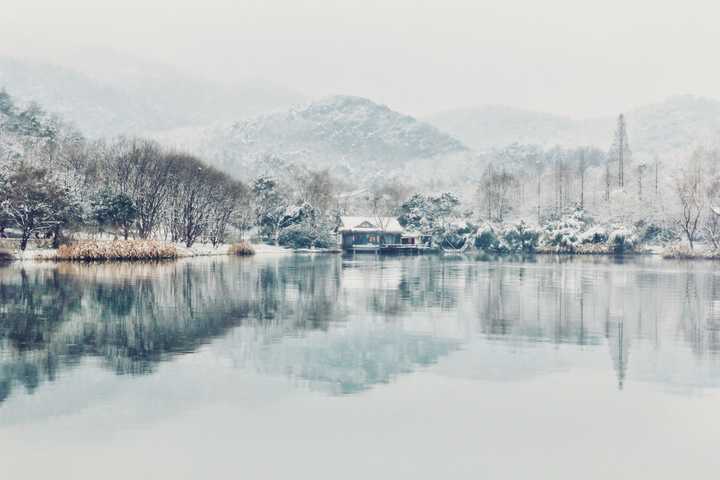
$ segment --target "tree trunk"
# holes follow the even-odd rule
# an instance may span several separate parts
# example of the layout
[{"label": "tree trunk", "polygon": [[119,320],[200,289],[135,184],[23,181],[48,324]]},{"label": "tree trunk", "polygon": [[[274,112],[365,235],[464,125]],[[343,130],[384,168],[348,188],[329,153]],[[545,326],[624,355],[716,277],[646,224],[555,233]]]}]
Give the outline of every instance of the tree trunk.
[{"label": "tree trunk", "polygon": [[55,249],[59,248],[61,240],[61,237],[62,233],[59,225],[54,227],[53,228],[52,232],[53,236],[52,247]]},{"label": "tree trunk", "polygon": [[23,232],[20,243],[20,249],[21,251],[25,251],[30,237],[30,233],[28,232]]}]

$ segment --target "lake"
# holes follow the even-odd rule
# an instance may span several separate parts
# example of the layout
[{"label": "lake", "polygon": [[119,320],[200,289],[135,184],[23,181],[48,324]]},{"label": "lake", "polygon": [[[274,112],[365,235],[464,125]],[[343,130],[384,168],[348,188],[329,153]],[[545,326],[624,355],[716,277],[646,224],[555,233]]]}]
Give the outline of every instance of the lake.
[{"label": "lake", "polygon": [[481,261],[467,258],[271,255],[252,258],[208,257],[165,263],[80,264],[24,263],[0,267],[0,456],[2,479],[70,478],[74,479],[325,478],[486,478],[501,479],[714,478],[720,465],[720,274],[713,263],[672,261],[651,257],[540,257],[522,260]]}]

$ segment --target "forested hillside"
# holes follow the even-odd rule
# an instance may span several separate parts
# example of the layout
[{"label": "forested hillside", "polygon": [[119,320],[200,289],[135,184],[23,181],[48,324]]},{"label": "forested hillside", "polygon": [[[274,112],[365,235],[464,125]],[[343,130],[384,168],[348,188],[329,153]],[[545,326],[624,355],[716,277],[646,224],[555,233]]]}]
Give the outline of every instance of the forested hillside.
[{"label": "forested hillside", "polygon": [[370,175],[378,171],[402,170],[414,163],[425,165],[432,160],[438,161],[447,156],[467,154],[468,150],[461,142],[430,125],[363,98],[348,96],[333,96],[285,111],[259,116],[232,124],[196,131],[181,131],[174,137],[165,137],[167,142],[181,144],[187,141],[187,147],[197,151],[214,163],[228,171],[243,174],[243,170],[250,169],[268,159],[320,168]]}]

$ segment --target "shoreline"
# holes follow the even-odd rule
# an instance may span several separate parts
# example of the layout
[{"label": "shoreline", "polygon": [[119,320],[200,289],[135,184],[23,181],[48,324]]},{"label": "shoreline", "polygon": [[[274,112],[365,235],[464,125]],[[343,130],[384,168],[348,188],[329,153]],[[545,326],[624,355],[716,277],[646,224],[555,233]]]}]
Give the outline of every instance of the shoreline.
[{"label": "shoreline", "polygon": [[[603,249],[592,249],[572,251],[559,251],[549,248],[539,248],[535,252],[524,254],[501,254],[486,252],[481,250],[465,251],[461,255],[470,257],[483,255],[496,258],[512,257],[517,255],[570,257],[575,256],[605,256],[609,257],[630,256],[656,256],[666,260],[720,260],[720,252],[704,249],[689,250],[686,246],[671,246],[665,247],[654,245],[642,249],[623,252],[616,252]],[[62,258],[57,257],[58,249],[42,248],[32,248],[24,251],[14,250],[3,250],[10,256],[0,260],[0,265],[17,262],[91,262],[95,261],[126,262],[142,261],[134,259],[92,260],[82,260]],[[346,254],[339,248],[320,249],[302,248],[296,249],[260,243],[251,244],[255,252],[252,256],[259,255],[263,256],[274,255],[324,255],[328,254],[339,255]],[[159,260],[175,260],[187,258],[218,256],[235,256],[229,251],[232,244],[225,244],[215,247],[209,244],[197,244],[189,248],[179,244],[172,244],[176,248],[177,256]]]},{"label": "shoreline", "polygon": [[[128,262],[141,261],[132,259],[96,260],[81,260],[62,258],[58,258],[58,249],[42,248],[29,248],[24,251],[16,250],[5,250],[10,256],[4,263],[0,258],[0,264],[18,262],[86,262],[99,261]],[[177,256],[158,260],[174,260],[186,258],[218,256],[236,256],[229,251],[232,244],[225,244],[215,247],[209,244],[197,244],[189,248],[180,244],[172,244],[176,248]],[[259,244],[251,244],[255,253],[249,256],[261,255],[326,254],[342,254],[341,249],[294,249],[261,243]]]}]

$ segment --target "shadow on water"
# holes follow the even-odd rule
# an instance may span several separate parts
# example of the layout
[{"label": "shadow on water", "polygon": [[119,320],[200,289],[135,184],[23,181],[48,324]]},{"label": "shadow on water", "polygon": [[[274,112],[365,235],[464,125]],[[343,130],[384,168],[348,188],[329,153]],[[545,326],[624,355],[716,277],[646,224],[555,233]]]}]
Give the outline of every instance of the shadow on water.
[{"label": "shadow on water", "polygon": [[[295,256],[258,259],[194,259],[162,264],[40,264],[8,266],[0,269],[0,403],[19,385],[32,394],[43,382],[54,381],[62,370],[79,367],[84,358],[95,359],[118,375],[144,375],[152,373],[161,362],[195,351],[218,338],[231,339],[226,354],[237,365],[270,375],[279,375],[335,393],[356,393],[432,364],[458,350],[471,350],[477,345],[573,346],[607,350],[620,389],[633,370],[639,378],[684,384],[720,386],[717,361],[720,350],[720,279],[708,265],[666,262],[644,258],[543,256],[514,258],[369,257]],[[653,370],[659,362],[630,361],[652,352],[675,355],[684,348],[705,366],[691,375],[685,370]],[[461,374],[477,379],[489,365],[461,365]],[[551,368],[534,364],[538,371]]]}]

